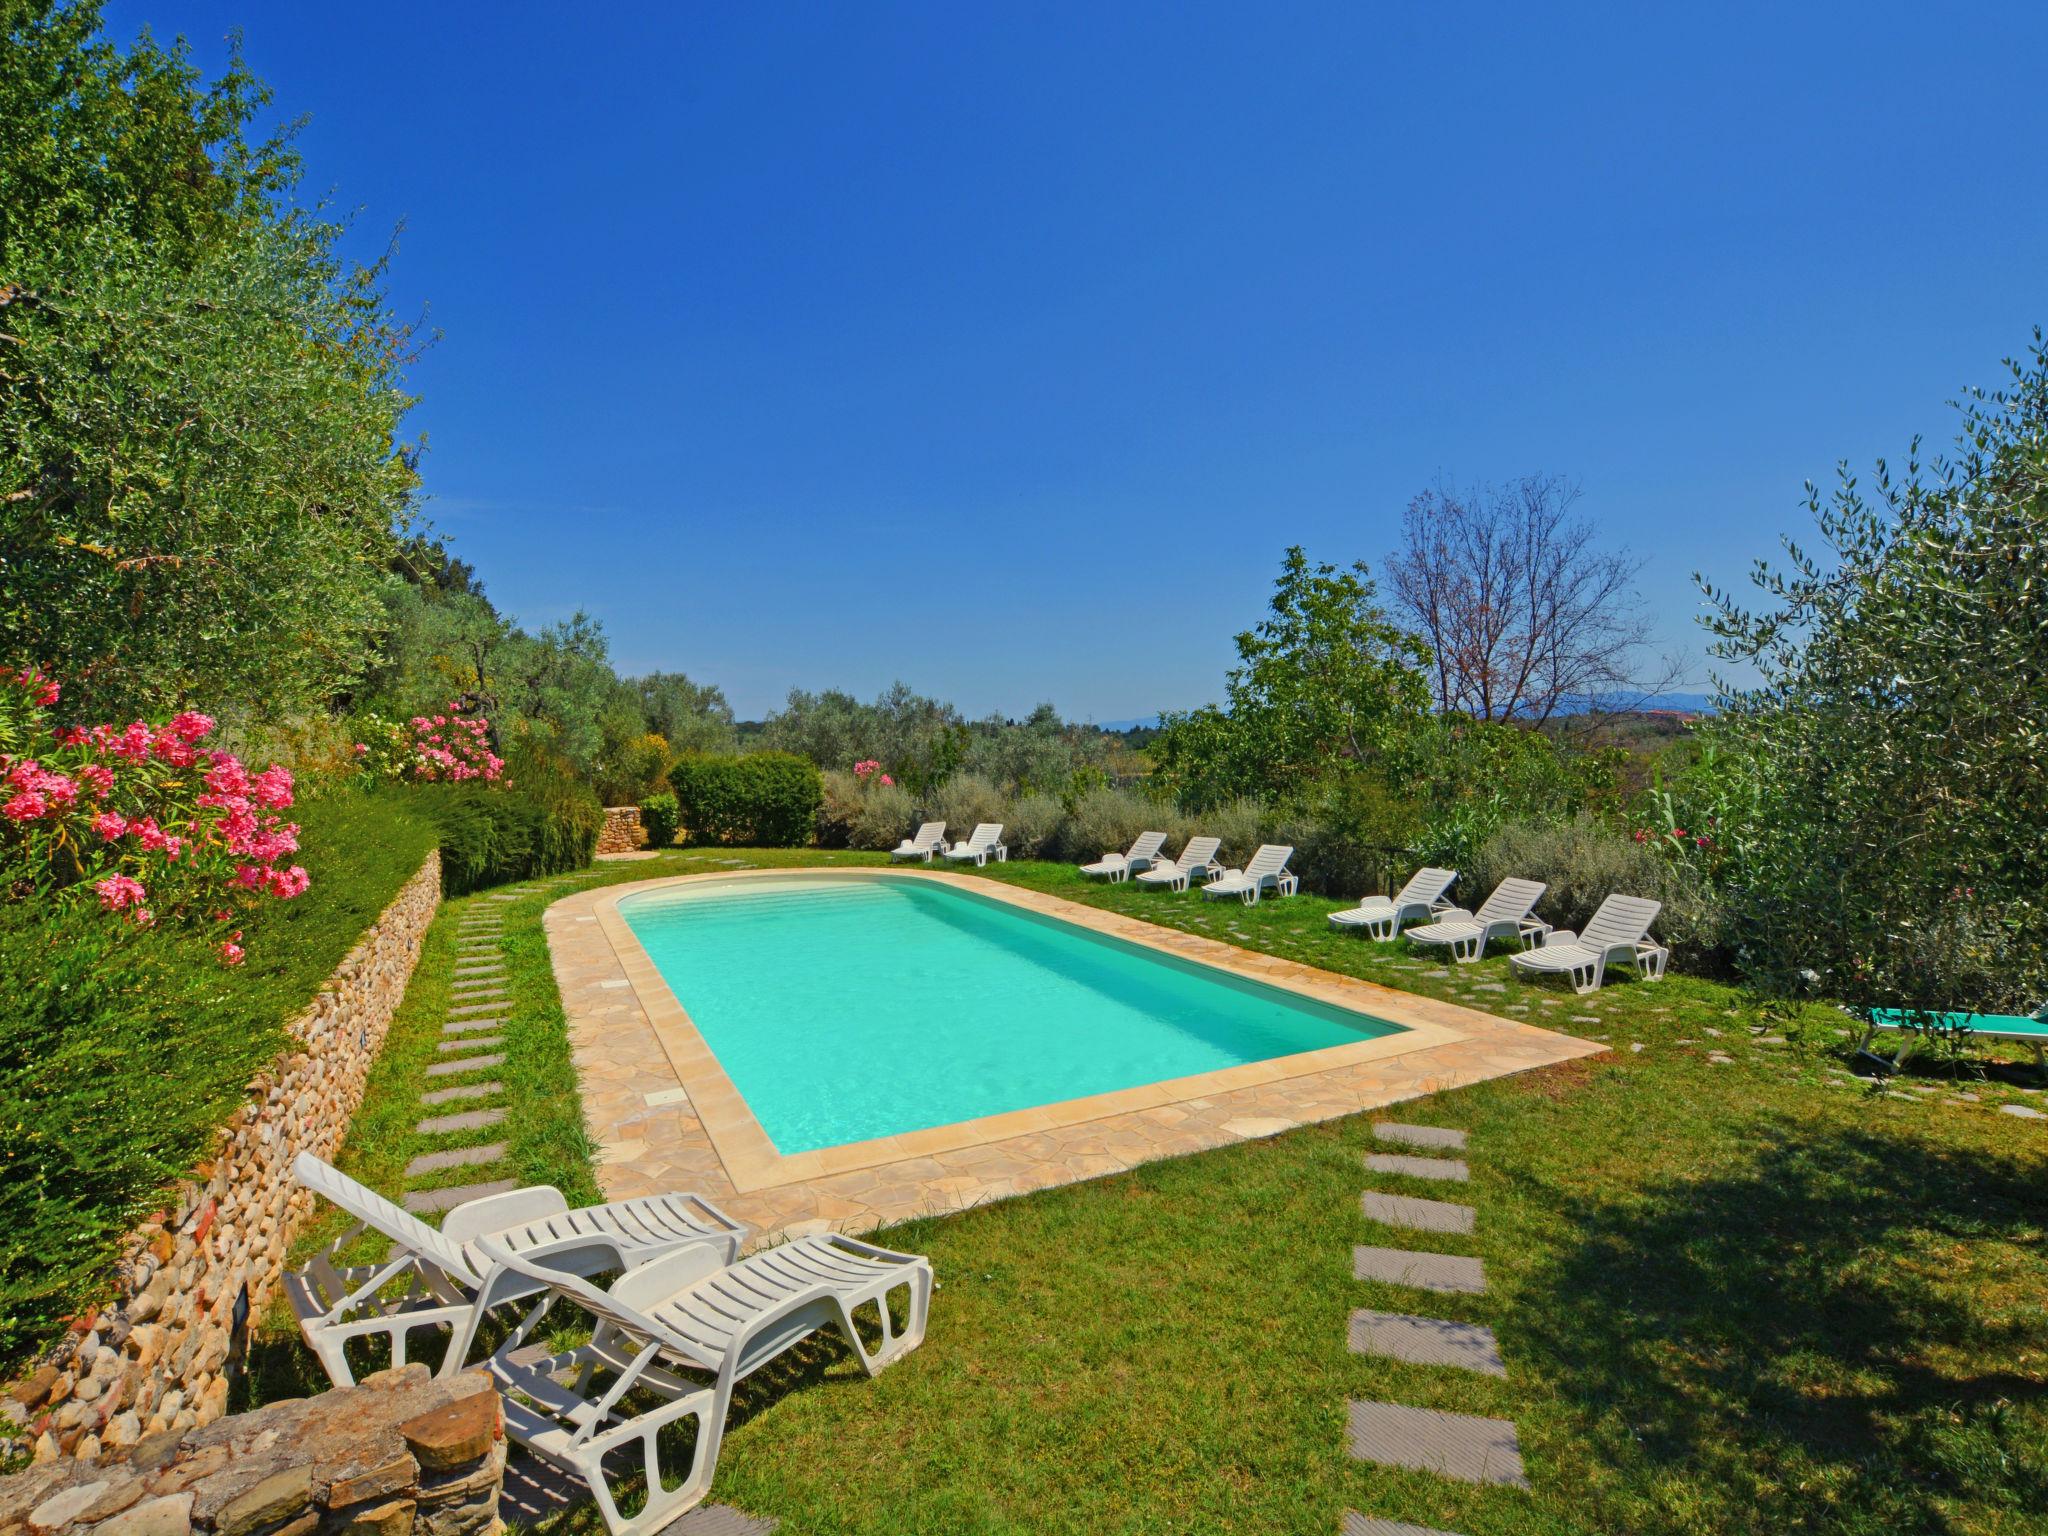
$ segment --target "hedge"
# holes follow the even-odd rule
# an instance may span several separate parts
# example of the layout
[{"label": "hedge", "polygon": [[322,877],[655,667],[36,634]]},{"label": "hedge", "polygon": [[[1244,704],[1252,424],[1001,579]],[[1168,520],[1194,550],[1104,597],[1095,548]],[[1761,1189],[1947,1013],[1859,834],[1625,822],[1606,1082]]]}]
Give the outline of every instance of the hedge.
[{"label": "hedge", "polygon": [[812,841],[823,796],[820,771],[809,759],[783,752],[762,752],[740,755],[688,754],[669,771],[683,826],[693,841],[737,842],[755,846],[802,846]]},{"label": "hedge", "polygon": [[671,846],[681,825],[679,804],[674,794],[662,792],[644,796],[639,805],[641,823],[648,846],[659,849]]},{"label": "hedge", "polygon": [[244,924],[247,960],[233,971],[222,967],[211,942],[172,928],[135,929],[88,910],[63,918],[37,902],[0,903],[0,985],[9,1001],[0,1015],[0,1372],[18,1365],[102,1287],[119,1236],[160,1202],[160,1190],[195,1167],[254,1071],[286,1045],[285,1023],[304,1007],[435,846],[435,831],[401,795],[340,794],[294,806],[310,888],[291,902],[266,904]]}]

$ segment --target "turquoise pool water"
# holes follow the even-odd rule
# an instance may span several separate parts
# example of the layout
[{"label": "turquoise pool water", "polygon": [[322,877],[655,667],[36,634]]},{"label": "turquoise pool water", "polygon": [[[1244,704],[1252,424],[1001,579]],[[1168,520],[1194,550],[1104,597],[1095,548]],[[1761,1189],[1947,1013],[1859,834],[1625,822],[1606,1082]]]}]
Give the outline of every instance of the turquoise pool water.
[{"label": "turquoise pool water", "polygon": [[1400,1026],[1327,1005],[961,891],[913,880],[754,880],[643,893],[621,901],[618,909],[780,1152],[788,1154],[915,1130],[1396,1033]]}]

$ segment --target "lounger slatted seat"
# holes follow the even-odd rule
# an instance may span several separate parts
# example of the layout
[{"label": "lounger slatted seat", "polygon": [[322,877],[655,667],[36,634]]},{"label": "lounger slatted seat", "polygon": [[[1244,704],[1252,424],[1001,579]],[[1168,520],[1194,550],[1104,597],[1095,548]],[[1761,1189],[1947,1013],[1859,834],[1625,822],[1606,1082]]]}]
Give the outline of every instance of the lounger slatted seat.
[{"label": "lounger slatted seat", "polygon": [[1112,883],[1128,879],[1131,874],[1150,868],[1157,861],[1167,834],[1147,831],[1141,834],[1126,853],[1109,852],[1096,862],[1080,866],[1080,872],[1086,876],[1108,878]]},{"label": "lounger slatted seat", "polygon": [[1549,925],[1534,916],[1534,907],[1547,887],[1543,882],[1519,879],[1502,880],[1475,914],[1459,907],[1447,910],[1434,922],[1407,930],[1404,936],[1413,943],[1448,946],[1455,961],[1467,963],[1479,960],[1494,937],[1518,937],[1525,946],[1549,931]]},{"label": "lounger slatted seat", "polygon": [[1176,891],[1186,892],[1193,878],[1210,879],[1221,873],[1221,867],[1216,861],[1216,855],[1221,845],[1221,838],[1201,836],[1192,838],[1174,860],[1159,862],[1137,876],[1138,883],[1145,884],[1166,885]]},{"label": "lounger slatted seat", "polygon": [[943,850],[946,823],[941,820],[922,823],[914,836],[903,840],[891,852],[892,860],[917,860],[930,863],[935,853]]},{"label": "lounger slatted seat", "polygon": [[1298,877],[1285,871],[1285,866],[1294,849],[1285,845],[1262,845],[1242,870],[1228,869],[1202,887],[1205,897],[1237,897],[1246,905],[1257,904],[1265,890],[1271,889],[1281,896],[1292,896],[1298,889]]},{"label": "lounger slatted seat", "polygon": [[[2048,1079],[2048,1003],[2031,1015],[1998,1015],[1927,1010],[1873,1009],[1855,1053],[1891,1071],[1901,1069],[1929,1033],[1963,1030],[1986,1040],[2018,1041],[2031,1047],[2039,1075]],[[1896,1057],[1888,1062],[1870,1049],[1879,1031],[1901,1033],[1904,1037]]]},{"label": "lounger slatted seat", "polygon": [[[296,1180],[354,1217],[355,1225],[286,1280],[286,1289],[306,1342],[337,1387],[354,1384],[345,1346],[354,1338],[388,1339],[392,1366],[406,1363],[408,1336],[424,1327],[453,1333],[437,1374],[454,1374],[486,1308],[478,1302],[496,1260],[481,1247],[486,1236],[513,1253],[536,1255],[572,1251],[607,1260],[599,1268],[630,1269],[685,1246],[708,1246],[727,1260],[734,1258],[748,1229],[696,1195],[668,1194],[575,1209],[552,1187],[536,1186],[479,1198],[450,1209],[439,1231],[307,1151],[293,1162]],[[338,1255],[365,1230],[376,1230],[392,1242],[392,1254],[380,1264],[343,1266]],[[500,1301],[517,1301],[536,1293],[500,1286]],[[406,1289],[396,1296],[380,1294],[401,1281]]]},{"label": "lounger slatted seat", "polygon": [[1626,957],[1646,980],[1662,979],[1669,950],[1650,941],[1649,931],[1662,905],[1651,899],[1609,894],[1581,933],[1557,929],[1545,935],[1539,947],[1510,957],[1515,969],[1532,973],[1569,974],[1574,990],[1581,995],[1600,989],[1608,959],[1618,954]]},{"label": "lounger slatted seat", "polygon": [[985,823],[977,825],[968,839],[944,849],[944,857],[955,862],[972,861],[977,867],[984,866],[991,856],[999,862],[1006,862],[1008,849],[1000,841],[1004,828],[1003,824]]},{"label": "lounger slatted seat", "polygon": [[1393,939],[1407,921],[1440,914],[1451,909],[1445,896],[1458,877],[1455,870],[1426,867],[1419,870],[1393,896],[1375,895],[1363,897],[1357,907],[1340,910],[1329,915],[1329,924],[1341,930],[1363,928],[1374,939],[1382,942]]},{"label": "lounger slatted seat", "polygon": [[[729,1265],[709,1246],[677,1250],[599,1289],[576,1273],[484,1241],[506,1283],[549,1288],[592,1315],[596,1327],[588,1344],[536,1359],[524,1343],[530,1319],[492,1356],[491,1368],[504,1396],[506,1430],[518,1443],[587,1482],[613,1536],[649,1536],[700,1502],[712,1480],[733,1389],[738,1382],[822,1328],[837,1330],[872,1377],[921,1343],[928,1316],[933,1274],[927,1260],[837,1235],[802,1238]],[[662,1427],[686,1418],[698,1420],[691,1467],[680,1485],[667,1489],[656,1475],[656,1438]],[[621,1515],[604,1461],[608,1453],[638,1446],[646,1473],[647,1503],[631,1518]],[[874,1305],[880,1337],[870,1350],[853,1324],[857,1310]],[[905,1290],[905,1327],[897,1333],[887,1299],[897,1289]],[[662,1401],[643,1412],[629,1411],[635,1388],[645,1388]],[[590,1383],[597,1372],[617,1373],[599,1395]],[[710,1374],[713,1384],[677,1374],[678,1369]]]}]

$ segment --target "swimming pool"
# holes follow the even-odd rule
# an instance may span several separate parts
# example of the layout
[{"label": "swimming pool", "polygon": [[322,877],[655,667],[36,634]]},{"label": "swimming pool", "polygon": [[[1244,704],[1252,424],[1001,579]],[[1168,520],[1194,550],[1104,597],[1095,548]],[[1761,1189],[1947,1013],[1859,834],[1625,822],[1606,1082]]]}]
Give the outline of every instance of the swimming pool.
[{"label": "swimming pool", "polygon": [[789,1156],[1398,1034],[1404,1027],[928,879],[743,879],[657,889],[622,898],[616,909],[779,1153]]}]

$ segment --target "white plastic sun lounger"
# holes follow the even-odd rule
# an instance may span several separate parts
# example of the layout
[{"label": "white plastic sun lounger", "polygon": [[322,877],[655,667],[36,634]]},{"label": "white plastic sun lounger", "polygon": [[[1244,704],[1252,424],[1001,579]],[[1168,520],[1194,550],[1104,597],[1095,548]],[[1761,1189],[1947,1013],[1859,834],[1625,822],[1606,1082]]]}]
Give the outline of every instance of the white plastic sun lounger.
[{"label": "white plastic sun lounger", "polygon": [[[408,1335],[422,1327],[455,1332],[436,1374],[455,1374],[487,1306],[480,1302],[495,1261],[480,1245],[487,1235],[508,1251],[537,1256],[564,1249],[606,1259],[598,1268],[630,1269],[684,1246],[705,1246],[730,1261],[748,1229],[696,1195],[666,1194],[571,1210],[558,1189],[536,1186],[479,1198],[450,1209],[439,1231],[307,1151],[293,1163],[296,1180],[354,1217],[357,1224],[286,1280],[286,1289],[307,1344],[337,1387],[354,1384],[345,1349],[351,1339],[381,1336],[389,1340],[392,1367],[406,1363]],[[384,1234],[394,1247],[380,1264],[343,1266],[338,1255],[367,1228]],[[536,1288],[499,1285],[492,1306],[536,1294]],[[396,1297],[379,1294],[402,1279],[407,1289]]]},{"label": "white plastic sun lounger", "polygon": [[1157,861],[1167,834],[1147,831],[1141,834],[1126,853],[1109,852],[1096,862],[1080,866],[1080,872],[1087,876],[1108,878],[1112,883],[1128,879],[1132,873],[1148,869]]},{"label": "white plastic sun lounger", "polygon": [[946,823],[942,820],[922,823],[914,837],[904,839],[891,852],[892,860],[920,860],[929,864],[935,853],[943,850]]},{"label": "white plastic sun lounger", "polygon": [[1456,871],[1431,867],[1419,869],[1394,896],[1372,895],[1361,898],[1358,906],[1331,912],[1328,923],[1341,930],[1364,928],[1373,939],[1384,942],[1396,937],[1403,925],[1411,919],[1435,916],[1451,909],[1445,895],[1458,877]]},{"label": "white plastic sun lounger", "polygon": [[1140,883],[1167,886],[1176,891],[1185,892],[1189,887],[1191,878],[1211,879],[1222,871],[1215,858],[1221,843],[1220,838],[1203,836],[1191,838],[1176,859],[1158,862],[1136,876]]},{"label": "white plastic sun lounger", "polygon": [[999,842],[1004,829],[1003,824],[985,823],[977,825],[968,839],[943,850],[947,859],[958,862],[972,861],[977,867],[984,866],[991,855],[999,862],[1006,862],[1008,849]]},{"label": "white plastic sun lounger", "polygon": [[1569,974],[1575,992],[1583,995],[1597,990],[1602,985],[1607,959],[1618,954],[1631,961],[1646,981],[1662,979],[1669,950],[1650,941],[1649,930],[1662,905],[1655,900],[1609,894],[1581,933],[1560,929],[1546,934],[1539,948],[1510,956],[1514,968],[1533,973]]},{"label": "white plastic sun lounger", "polygon": [[[934,1280],[929,1261],[839,1235],[802,1238],[728,1265],[707,1245],[675,1251],[617,1279],[604,1291],[576,1275],[485,1241],[506,1276],[531,1288],[545,1286],[593,1315],[596,1328],[588,1344],[540,1358],[523,1346],[526,1324],[493,1355],[490,1366],[502,1392],[507,1433],[527,1449],[587,1482],[613,1536],[650,1536],[697,1504],[711,1483],[734,1385],[820,1329],[837,1329],[871,1377],[921,1343]],[[668,1425],[693,1416],[697,1421],[692,1463],[680,1486],[664,1487],[657,1464],[657,1434]],[[605,1465],[607,1454],[638,1445],[647,1501],[631,1518],[621,1515]],[[873,1303],[880,1335],[873,1350],[863,1343],[854,1323],[856,1311]],[[900,1287],[907,1291],[906,1327],[896,1333],[887,1297]],[[637,1387],[662,1400],[642,1412],[629,1408]],[[713,1375],[712,1385],[676,1373],[676,1368]],[[629,1476],[638,1469],[623,1457],[611,1475]],[[617,1375],[600,1389],[592,1381],[599,1372]]]},{"label": "white plastic sun lounger", "polygon": [[1533,909],[1547,887],[1543,882],[1510,878],[1501,882],[1476,913],[1451,907],[1434,922],[1407,930],[1405,937],[1415,943],[1448,945],[1456,962],[1467,963],[1480,959],[1495,936],[1519,937],[1524,945],[1550,931],[1548,925],[1533,915]]},{"label": "white plastic sun lounger", "polygon": [[1291,896],[1298,890],[1298,877],[1285,871],[1285,866],[1294,849],[1285,845],[1261,845],[1242,870],[1228,869],[1203,887],[1204,897],[1236,896],[1246,905],[1257,904],[1266,888],[1282,896]]}]

